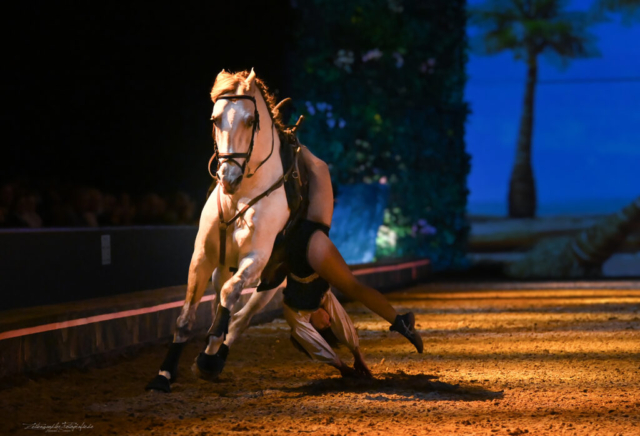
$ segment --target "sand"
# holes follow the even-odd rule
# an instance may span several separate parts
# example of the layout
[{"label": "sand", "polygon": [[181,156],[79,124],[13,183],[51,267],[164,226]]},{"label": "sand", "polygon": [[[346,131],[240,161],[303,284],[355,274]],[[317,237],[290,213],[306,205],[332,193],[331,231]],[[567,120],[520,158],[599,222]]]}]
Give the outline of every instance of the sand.
[{"label": "sand", "polygon": [[32,377],[0,391],[0,434],[39,434],[68,432],[83,435],[208,435],[212,434],[255,435],[311,434],[318,435],[557,435],[640,435],[640,289],[622,290],[492,290],[456,291],[436,285],[427,285],[388,295],[399,311],[414,310],[425,344],[425,353],[419,356],[401,336],[387,331],[388,325],[356,303],[346,305],[358,328],[365,357],[375,375],[374,381],[342,380],[333,368],[312,362],[290,345],[288,325],[282,320],[251,328],[230,352],[228,364],[218,382],[210,383],[194,378],[189,367],[203,345],[202,337],[194,339],[184,352],[180,377],[171,394],[143,391],[145,384],[154,376],[168,346],[152,346],[99,367],[68,369],[46,376]]}]

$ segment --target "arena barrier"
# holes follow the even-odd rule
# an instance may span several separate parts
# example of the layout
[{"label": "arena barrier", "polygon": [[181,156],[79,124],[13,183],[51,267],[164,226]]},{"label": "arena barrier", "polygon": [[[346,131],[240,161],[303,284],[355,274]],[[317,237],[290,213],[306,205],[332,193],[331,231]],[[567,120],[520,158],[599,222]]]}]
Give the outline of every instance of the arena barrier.
[{"label": "arena barrier", "polygon": [[23,307],[64,303],[98,297],[107,297],[117,294],[182,285],[185,281],[197,232],[197,226],[135,226],[131,227],[120,227],[52,229],[20,229],[0,230],[0,311]]},{"label": "arena barrier", "polygon": [[[0,312],[0,379],[5,379],[14,375],[35,373],[70,364],[86,364],[99,356],[120,354],[144,345],[170,340],[174,324],[183,303],[186,286],[182,285],[151,290],[44,306],[18,308]],[[425,280],[429,273],[431,263],[426,259],[391,263],[376,263],[352,266],[355,275],[364,282],[383,291],[395,289]],[[209,286],[198,309],[195,329],[200,332],[209,327],[212,321],[212,309],[216,294]],[[270,321],[281,314],[282,296],[280,290],[271,302],[254,319],[252,323],[256,324]],[[245,289],[242,298],[246,301],[255,289]],[[184,276],[187,266],[180,272]],[[21,298],[30,298],[23,293]]]}]

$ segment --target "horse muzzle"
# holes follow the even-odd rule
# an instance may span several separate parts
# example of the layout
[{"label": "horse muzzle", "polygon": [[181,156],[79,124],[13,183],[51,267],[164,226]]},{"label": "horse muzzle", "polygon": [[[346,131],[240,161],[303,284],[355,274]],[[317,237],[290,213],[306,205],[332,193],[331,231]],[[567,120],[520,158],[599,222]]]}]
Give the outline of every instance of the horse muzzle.
[{"label": "horse muzzle", "polygon": [[229,178],[223,177],[219,179],[224,193],[229,195],[234,194],[237,190],[244,176],[241,175],[229,181]]}]

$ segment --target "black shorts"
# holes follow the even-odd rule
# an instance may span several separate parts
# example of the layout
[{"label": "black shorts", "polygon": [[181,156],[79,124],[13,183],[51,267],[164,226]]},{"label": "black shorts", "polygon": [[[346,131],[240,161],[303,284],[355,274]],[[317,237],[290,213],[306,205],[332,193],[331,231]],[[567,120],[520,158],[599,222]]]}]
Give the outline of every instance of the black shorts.
[{"label": "black shorts", "polygon": [[320,302],[324,294],[330,287],[326,281],[317,275],[308,262],[307,254],[310,238],[317,231],[321,231],[328,236],[330,227],[313,221],[304,220],[290,230],[285,243],[286,244],[285,265],[267,282],[262,282],[257,291],[269,290],[279,286],[287,277],[287,286],[284,292],[284,300],[287,305],[298,310],[314,310],[320,307]]}]

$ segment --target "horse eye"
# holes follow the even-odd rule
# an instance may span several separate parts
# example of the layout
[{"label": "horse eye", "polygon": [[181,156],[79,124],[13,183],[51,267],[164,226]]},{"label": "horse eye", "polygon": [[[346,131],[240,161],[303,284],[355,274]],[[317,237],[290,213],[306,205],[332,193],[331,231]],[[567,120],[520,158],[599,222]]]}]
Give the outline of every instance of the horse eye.
[{"label": "horse eye", "polygon": [[252,127],[254,125],[255,121],[252,117],[251,119],[248,119],[246,123],[248,127]]}]

